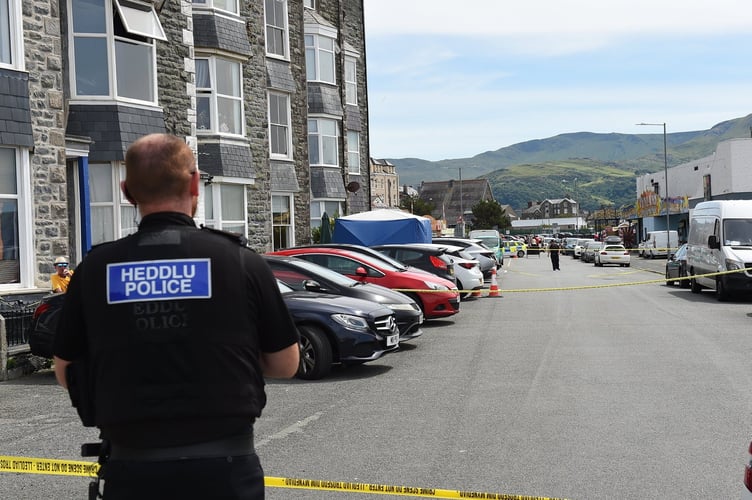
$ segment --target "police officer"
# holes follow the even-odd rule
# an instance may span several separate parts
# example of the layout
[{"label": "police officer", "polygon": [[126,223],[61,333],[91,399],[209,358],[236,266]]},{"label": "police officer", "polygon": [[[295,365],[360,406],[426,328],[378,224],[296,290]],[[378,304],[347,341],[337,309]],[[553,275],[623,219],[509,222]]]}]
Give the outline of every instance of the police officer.
[{"label": "police officer", "polygon": [[126,153],[126,180],[120,185],[126,197],[139,208],[142,219],[136,234],[94,247],[78,267],[68,289],[55,340],[55,374],[60,384],[67,388],[66,372],[69,364],[89,360],[96,425],[111,444],[110,459],[103,468],[105,500],[167,498],[196,499],[259,499],[264,497],[263,471],[253,448],[253,423],[265,405],[264,376],[290,378],[297,372],[299,357],[298,334],[269,268],[261,258],[229,233],[197,228],[193,220],[199,191],[199,176],[192,151],[179,137],[156,133],[136,140]]}]

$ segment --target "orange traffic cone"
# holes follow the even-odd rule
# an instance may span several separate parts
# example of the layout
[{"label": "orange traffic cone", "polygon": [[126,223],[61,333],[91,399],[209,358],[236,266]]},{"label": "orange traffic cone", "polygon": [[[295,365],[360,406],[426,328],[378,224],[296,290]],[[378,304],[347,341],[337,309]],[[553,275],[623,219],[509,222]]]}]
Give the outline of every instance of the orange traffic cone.
[{"label": "orange traffic cone", "polygon": [[494,266],[491,273],[491,283],[488,295],[488,297],[496,297],[500,296],[500,293],[497,282],[497,277],[496,269]]},{"label": "orange traffic cone", "polygon": [[473,290],[471,294],[471,297],[482,297],[482,294],[480,289],[475,289],[477,290]]}]

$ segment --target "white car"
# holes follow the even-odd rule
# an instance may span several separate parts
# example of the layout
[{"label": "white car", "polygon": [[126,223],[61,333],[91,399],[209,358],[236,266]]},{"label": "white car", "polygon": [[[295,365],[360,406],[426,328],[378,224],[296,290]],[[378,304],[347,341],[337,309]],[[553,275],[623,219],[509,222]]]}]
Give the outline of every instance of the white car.
[{"label": "white car", "polygon": [[480,291],[484,283],[484,275],[481,270],[479,260],[465,249],[459,246],[442,244],[430,244],[433,246],[438,246],[443,248],[445,252],[451,259],[453,264],[457,287],[460,291],[462,298],[466,298],[472,295],[472,291]]},{"label": "white car", "polygon": [[574,259],[578,259],[582,256],[581,255],[586,243],[596,240],[590,239],[578,239],[575,244],[573,250],[573,257]]},{"label": "white car", "polygon": [[621,266],[630,267],[630,253],[623,245],[605,244],[601,249],[594,252],[594,266],[602,266],[608,264],[617,264]]}]

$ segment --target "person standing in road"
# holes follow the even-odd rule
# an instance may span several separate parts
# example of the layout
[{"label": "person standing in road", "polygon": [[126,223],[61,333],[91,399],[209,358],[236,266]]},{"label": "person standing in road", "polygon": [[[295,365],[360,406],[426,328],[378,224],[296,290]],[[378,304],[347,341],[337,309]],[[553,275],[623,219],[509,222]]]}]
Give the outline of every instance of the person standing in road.
[{"label": "person standing in road", "polygon": [[74,272],[69,269],[68,258],[60,256],[55,259],[54,264],[56,272],[50,276],[51,286],[53,293],[62,293],[66,292],[72,276]]},{"label": "person standing in road", "polygon": [[236,234],[196,227],[194,219],[199,191],[199,177],[193,152],[180,137],[154,133],[136,140],[125,154],[126,179],[120,184],[125,197],[138,208],[142,217],[137,233],[93,248],[78,267],[68,289],[54,343],[55,374],[61,386],[76,385],[65,375],[77,363],[87,363],[91,379],[95,425],[111,446],[109,459],[102,468],[105,500],[174,498],[189,499],[264,499],[264,473],[253,447],[253,424],[265,405],[264,377],[292,378],[299,364],[299,336],[268,265]]},{"label": "person standing in road", "polygon": [[555,239],[552,239],[549,245],[548,250],[549,255],[551,260],[553,271],[560,271],[559,265],[560,255],[560,246]]}]

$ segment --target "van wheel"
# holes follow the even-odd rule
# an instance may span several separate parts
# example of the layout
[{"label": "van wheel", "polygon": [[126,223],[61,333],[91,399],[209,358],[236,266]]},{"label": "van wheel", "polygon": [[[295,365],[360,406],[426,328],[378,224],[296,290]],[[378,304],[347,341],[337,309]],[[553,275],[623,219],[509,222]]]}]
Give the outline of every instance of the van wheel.
[{"label": "van wheel", "polygon": [[690,286],[691,292],[695,294],[699,294],[700,293],[702,289],[701,285],[698,284],[695,278],[691,278],[690,281]]},{"label": "van wheel", "polygon": [[320,379],[330,371],[333,359],[333,355],[331,346],[325,334],[320,328],[309,325],[302,325],[298,327],[300,335],[300,363],[296,376],[301,379],[308,380]]},{"label": "van wheel", "polygon": [[721,277],[716,277],[716,294],[719,301],[724,302],[729,300],[730,296],[729,292],[725,286]]},{"label": "van wheel", "polygon": [[668,286],[673,286],[675,283],[675,281],[671,280],[669,275],[668,271],[666,271],[665,276],[666,279],[665,284]]},{"label": "van wheel", "polygon": [[525,253],[523,250],[519,250],[517,253],[517,256],[520,258],[524,257]]}]

